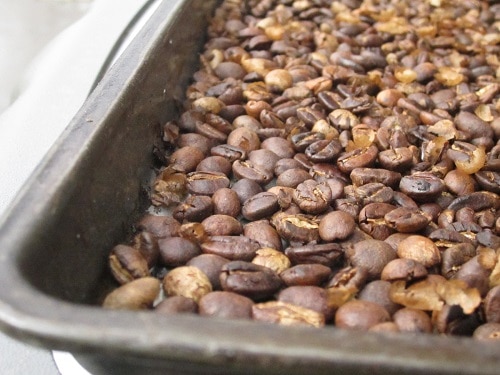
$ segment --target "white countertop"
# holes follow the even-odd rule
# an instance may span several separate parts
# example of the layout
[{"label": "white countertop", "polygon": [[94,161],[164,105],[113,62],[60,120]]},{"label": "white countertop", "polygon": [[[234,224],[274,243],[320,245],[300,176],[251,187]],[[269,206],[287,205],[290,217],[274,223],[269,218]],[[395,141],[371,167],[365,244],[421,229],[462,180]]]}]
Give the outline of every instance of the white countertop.
[{"label": "white countertop", "polygon": [[[117,41],[123,34],[136,14],[144,10],[145,4],[151,4],[138,23],[134,26],[123,44],[126,45],[158,6],[161,1],[133,0],[0,0],[0,91],[0,117],[0,215],[4,214],[18,191],[86,99],[100,70]],[[4,375],[25,374],[50,375],[59,374],[83,375],[88,373],[74,364],[71,356],[58,352],[54,353],[59,369],[55,365],[51,352],[16,341],[0,333],[0,373]],[[31,66],[27,72],[23,68],[31,61]],[[35,59],[31,60],[37,51],[42,51]],[[38,25],[49,22],[51,27]],[[12,96],[17,96],[14,102],[10,103]],[[28,33],[38,33],[38,37]]]}]

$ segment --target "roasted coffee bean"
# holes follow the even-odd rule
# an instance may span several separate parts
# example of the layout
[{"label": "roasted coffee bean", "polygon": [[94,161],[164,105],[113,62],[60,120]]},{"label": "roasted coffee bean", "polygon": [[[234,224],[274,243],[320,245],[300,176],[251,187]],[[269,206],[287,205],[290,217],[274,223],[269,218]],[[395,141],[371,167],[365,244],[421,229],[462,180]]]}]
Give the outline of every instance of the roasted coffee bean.
[{"label": "roasted coffee bean", "polygon": [[125,284],[109,293],[105,298],[102,305],[104,308],[111,309],[117,309],[136,310],[147,309],[153,306],[153,304],[160,291],[160,281],[153,277],[142,277]]},{"label": "roasted coffee bean", "polygon": [[199,302],[199,311],[200,315],[207,316],[231,319],[251,319],[253,302],[250,298],[234,293],[226,291],[214,291],[203,296]]},{"label": "roasted coffee bean", "polygon": [[158,313],[167,315],[188,313],[189,314],[196,314],[198,311],[198,306],[193,299],[182,296],[173,296],[163,300],[159,304],[155,306],[154,311]]},{"label": "roasted coffee bean", "polygon": [[251,221],[258,220],[272,216],[279,208],[278,198],[275,194],[268,192],[261,192],[246,200],[242,207],[242,214],[244,218]]},{"label": "roasted coffee bean", "polygon": [[267,267],[271,269],[279,275],[291,266],[291,263],[289,259],[285,254],[280,251],[270,248],[265,247],[260,249],[256,251],[256,257],[252,261],[252,263],[260,265]]},{"label": "roasted coffee bean", "polygon": [[274,173],[277,177],[287,170],[292,169],[302,169],[306,170],[299,161],[296,160],[291,158],[285,158],[278,160],[275,165],[274,172]]},{"label": "roasted coffee bean", "polygon": [[243,226],[238,220],[231,216],[218,214],[216,214],[208,217],[202,221],[202,225],[205,231],[208,236],[226,236],[237,235],[242,234],[243,230]]},{"label": "roasted coffee bean", "polygon": [[180,224],[177,220],[170,216],[165,216],[146,214],[140,220],[137,225],[137,230],[145,231],[153,234],[157,238],[162,238],[167,237],[176,236],[180,227]]},{"label": "roasted coffee bean", "polygon": [[280,324],[287,326],[306,326],[321,327],[325,324],[323,315],[313,310],[292,304],[278,301],[269,301],[263,303],[255,304],[252,308],[252,315],[255,320],[263,322]]},{"label": "roasted coffee bean", "polygon": [[142,255],[145,259],[149,267],[153,267],[157,262],[159,258],[159,252],[157,239],[151,232],[141,231],[135,235],[132,241],[133,242],[132,247],[136,248]]},{"label": "roasted coffee bean", "polygon": [[442,180],[432,174],[425,172],[418,172],[411,175],[402,177],[399,186],[400,190],[416,201],[421,202],[430,202],[436,199],[444,190],[445,186]]},{"label": "roasted coffee bean", "polygon": [[213,203],[211,198],[207,196],[192,195],[188,197],[185,201],[174,208],[172,213],[174,218],[181,222],[185,220],[192,222],[200,222],[212,214],[213,210]]},{"label": "roasted coffee bean", "polygon": [[427,269],[420,263],[412,259],[404,258],[398,258],[393,260],[392,260],[385,265],[381,273],[381,280],[390,281],[404,280],[405,281],[412,281],[424,278],[428,275]]},{"label": "roasted coffee bean", "polygon": [[277,137],[272,137],[263,141],[261,147],[264,149],[270,150],[276,154],[281,158],[292,158],[295,153],[293,146],[291,142],[285,139]]},{"label": "roasted coffee bean", "polygon": [[278,250],[282,250],[282,242],[280,237],[278,233],[273,226],[271,226],[268,220],[259,220],[257,221],[250,222],[244,225],[244,236],[251,239],[255,241],[262,247],[267,247],[272,248]]},{"label": "roasted coffee bean", "polygon": [[401,147],[392,149],[385,150],[380,152],[378,157],[380,163],[383,168],[394,171],[403,171],[411,167],[413,163],[413,154],[411,150],[407,147]]},{"label": "roasted coffee bean", "polygon": [[335,160],[342,150],[342,147],[339,141],[334,139],[335,140],[320,140],[315,142],[311,144],[306,148],[304,152],[308,158],[310,160],[315,163],[326,163]]},{"label": "roasted coffee bean", "polygon": [[132,247],[123,245],[117,245],[112,250],[109,256],[109,263],[110,269],[115,279],[121,284],[125,284],[136,279],[149,276],[149,269],[147,261],[140,251]]},{"label": "roasted coffee bean", "polygon": [[500,286],[498,285],[489,290],[484,300],[484,310],[486,321],[489,323],[500,323]]},{"label": "roasted coffee bean", "polygon": [[339,262],[343,254],[340,245],[333,243],[326,244],[308,244],[303,246],[289,247],[284,251],[293,264],[320,264],[331,267]]},{"label": "roasted coffee bean", "polygon": [[473,338],[479,340],[483,341],[484,340],[499,340],[500,338],[500,323],[487,323],[480,326],[475,330],[473,334]]},{"label": "roasted coffee bean", "polygon": [[255,181],[246,178],[242,178],[234,183],[231,188],[237,195],[241,204],[243,204],[246,200],[255,195],[263,191],[262,187]]},{"label": "roasted coffee bean", "polygon": [[247,179],[255,182],[261,185],[265,185],[271,181],[273,177],[273,171],[268,170],[261,166],[255,164],[249,160],[244,161],[236,160],[232,165],[232,169],[234,176],[238,179]]},{"label": "roasted coffee bean", "polygon": [[277,298],[278,301],[292,304],[316,311],[324,316],[324,320],[328,321],[332,319],[334,314],[334,309],[328,302],[328,295],[326,290],[317,286],[292,286],[281,290]]},{"label": "roasted coffee bean", "polygon": [[397,172],[387,170],[383,170],[371,168],[356,168],[351,171],[350,176],[351,180],[354,185],[359,186],[369,183],[377,182],[383,184],[392,188],[397,188],[398,185],[401,179],[401,174]]},{"label": "roasted coffee bean", "polygon": [[193,299],[197,303],[206,294],[212,291],[212,286],[208,278],[201,270],[196,267],[190,266],[180,266],[169,271],[163,280],[163,289],[168,296],[182,296]]},{"label": "roasted coffee bean", "polygon": [[259,149],[261,143],[259,138],[255,131],[245,127],[237,127],[228,135],[226,143],[230,146],[237,147],[243,150],[248,153],[248,152]]},{"label": "roasted coffee bean", "polygon": [[430,222],[430,218],[419,210],[403,207],[399,207],[384,215],[384,219],[387,224],[392,228],[399,232],[406,233],[412,233],[417,232],[425,228]]},{"label": "roasted coffee bean", "polygon": [[180,237],[169,237],[171,238],[160,239],[158,243],[161,261],[164,265],[173,267],[182,265],[189,261],[192,258],[202,253],[199,245],[187,239]]},{"label": "roasted coffee bean", "polygon": [[470,288],[476,288],[480,293],[484,297],[487,293],[489,289],[489,277],[490,271],[482,265],[477,255],[472,258],[463,264],[460,268],[452,277],[452,279],[461,280],[465,282]]},{"label": "roasted coffee bean", "polygon": [[186,264],[188,266],[192,266],[196,267],[202,271],[208,278],[212,286],[213,290],[220,290],[221,288],[219,277],[220,272],[223,265],[229,262],[229,260],[223,257],[213,254],[201,254],[189,260]]},{"label": "roasted coffee bean", "polygon": [[367,277],[371,280],[379,278],[384,267],[397,256],[395,250],[388,244],[382,241],[373,239],[374,240],[364,240],[357,243],[351,248],[346,251],[346,256],[352,266],[362,268],[367,271]]},{"label": "roasted coffee bean", "polygon": [[433,328],[430,316],[422,310],[414,309],[406,307],[395,312],[393,316],[393,320],[396,324],[400,332],[423,333],[432,333]]},{"label": "roasted coffee bean", "polygon": [[431,267],[441,263],[441,254],[438,248],[431,239],[418,235],[412,235],[401,241],[398,246],[397,252],[399,257],[405,259],[411,259],[416,261],[427,267]]},{"label": "roasted coffee bean", "polygon": [[337,165],[340,170],[345,173],[349,173],[358,168],[364,168],[372,166],[376,159],[378,154],[378,150],[376,146],[373,145],[368,147],[359,148],[340,156],[337,160]]},{"label": "roasted coffee bean", "polygon": [[335,327],[358,330],[367,330],[376,325],[390,320],[390,315],[383,307],[373,302],[358,300],[352,300],[339,307],[335,314]]},{"label": "roasted coffee bean", "polygon": [[269,171],[274,171],[276,163],[280,160],[279,156],[270,150],[262,149],[257,150],[249,152],[249,160],[255,165]]},{"label": "roasted coffee bean", "polygon": [[225,174],[218,172],[192,172],[187,175],[187,187],[188,191],[192,194],[201,195],[213,195],[217,190],[222,188],[229,187],[230,182],[228,178]]},{"label": "roasted coffee bean", "polygon": [[296,188],[300,184],[307,180],[311,179],[311,175],[305,170],[301,168],[295,168],[286,170],[277,177],[276,181],[276,185],[281,186]]},{"label": "roasted coffee bean", "polygon": [[375,239],[379,240],[383,240],[393,233],[394,229],[384,220],[385,216],[397,207],[387,203],[370,203],[362,208],[358,217],[359,227],[365,232]]},{"label": "roasted coffee bean", "polygon": [[287,286],[302,285],[306,286],[311,285],[319,286],[328,279],[331,274],[331,269],[328,267],[321,264],[298,264],[287,269],[280,273],[280,277]]},{"label": "roasted coffee bean", "polygon": [[218,214],[231,216],[237,218],[241,211],[241,204],[237,193],[233,189],[227,188],[218,189],[212,196],[213,208],[214,214]]},{"label": "roasted coffee bean", "polygon": [[231,163],[225,158],[221,156],[211,156],[206,158],[199,162],[196,168],[196,172],[214,172],[221,173],[227,175],[231,174]]},{"label": "roasted coffee bean", "polygon": [[218,145],[211,148],[210,152],[212,156],[218,156],[223,157],[231,163],[237,160],[243,160],[247,158],[247,153],[244,149],[237,146],[233,146],[228,144],[221,144],[223,145]]},{"label": "roasted coffee bean", "polygon": [[179,230],[179,237],[186,239],[196,244],[200,244],[206,240],[208,236],[202,224],[193,222],[188,222],[183,224],[182,224]]},{"label": "roasted coffee bean", "polygon": [[332,200],[331,190],[328,184],[324,182],[319,183],[311,178],[297,185],[297,186],[293,194],[293,200],[301,210],[309,214],[318,214],[324,212],[329,207]]},{"label": "roasted coffee bean", "polygon": [[205,156],[201,150],[195,147],[189,146],[185,146],[175,151],[170,157],[170,165],[173,170],[186,173],[194,171],[199,163],[202,162]]},{"label": "roasted coffee bean", "polygon": [[260,246],[257,242],[244,236],[211,236],[208,240],[201,244],[201,248],[204,253],[218,255],[231,260],[245,260],[249,261],[254,258],[256,252]]},{"label": "roasted coffee bean", "polygon": [[341,240],[348,238],[354,231],[356,224],[354,218],[349,214],[345,212],[341,211],[332,211],[322,217],[319,223],[319,235],[322,240],[330,242],[330,241]]},{"label": "roasted coffee bean", "polygon": [[354,197],[365,205],[372,203],[391,203],[393,199],[394,195],[393,189],[380,183],[375,182],[373,183],[368,183],[358,187],[354,187]]},{"label": "roasted coffee bean", "polygon": [[358,294],[358,299],[364,301],[369,301],[378,304],[384,308],[391,316],[401,308],[401,306],[391,300],[390,295],[391,284],[389,281],[379,280],[375,280],[366,284],[362,290]]},{"label": "roasted coffee bean", "polygon": [[288,241],[293,241],[305,243],[319,240],[319,223],[317,219],[311,216],[298,214],[289,214],[282,212],[277,212],[271,219],[271,223],[281,237]]},{"label": "roasted coffee bean", "polygon": [[362,289],[365,285],[367,281],[368,277],[368,272],[365,268],[348,266],[337,271],[333,276],[326,286],[328,288],[339,288],[351,289],[357,291]]},{"label": "roasted coffee bean", "polygon": [[442,259],[441,272],[444,277],[450,278],[459,270],[462,265],[471,259],[476,255],[475,247],[469,243],[461,243],[449,247],[442,252]]},{"label": "roasted coffee bean", "polygon": [[275,272],[269,268],[248,262],[240,261],[233,261],[223,265],[220,275],[220,279],[223,290],[240,294],[255,300],[261,300],[269,297],[275,293],[281,286],[281,280]]}]

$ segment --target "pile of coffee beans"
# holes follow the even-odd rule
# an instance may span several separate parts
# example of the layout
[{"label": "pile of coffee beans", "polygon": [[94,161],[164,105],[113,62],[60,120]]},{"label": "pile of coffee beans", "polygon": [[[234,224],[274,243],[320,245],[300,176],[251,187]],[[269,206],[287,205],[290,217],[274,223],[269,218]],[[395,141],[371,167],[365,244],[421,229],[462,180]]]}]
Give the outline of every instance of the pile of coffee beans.
[{"label": "pile of coffee beans", "polygon": [[110,269],[120,286],[107,295],[102,306],[116,309],[151,309],[160,314],[189,313],[231,319],[246,319],[287,325],[332,326],[360,330],[464,335],[482,339],[500,339],[500,4],[496,1],[390,0],[225,0],[217,9],[207,32],[208,38],[200,58],[200,67],[186,91],[183,113],[162,128],[163,146],[154,151],[161,164],[150,190],[152,207],[137,224],[132,240],[114,247],[109,255]]}]

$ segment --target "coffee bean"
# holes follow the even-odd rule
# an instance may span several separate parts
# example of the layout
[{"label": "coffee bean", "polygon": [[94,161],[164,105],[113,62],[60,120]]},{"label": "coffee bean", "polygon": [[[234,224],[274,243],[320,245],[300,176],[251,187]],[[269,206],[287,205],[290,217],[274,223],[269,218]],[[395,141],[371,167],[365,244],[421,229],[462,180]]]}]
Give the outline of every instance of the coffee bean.
[{"label": "coffee bean", "polygon": [[269,247],[278,250],[282,250],[282,241],[278,233],[273,226],[270,225],[269,221],[265,220],[260,220],[256,221],[250,222],[244,225],[244,236],[251,239],[255,241],[262,247]]},{"label": "coffee bean", "polygon": [[211,236],[208,240],[201,244],[201,248],[204,253],[218,255],[231,260],[246,260],[250,261],[255,256],[256,252],[260,246],[257,242],[244,236]]},{"label": "coffee bean", "polygon": [[220,279],[223,290],[241,294],[254,300],[261,300],[269,297],[277,291],[281,285],[281,280],[277,274],[272,270],[264,266],[242,261],[233,261],[224,265],[221,270]]},{"label": "coffee bean", "polygon": [[238,220],[231,216],[218,214],[216,214],[208,217],[202,221],[203,228],[208,236],[226,236],[237,235],[242,234],[243,230],[242,224]]},{"label": "coffee bean", "polygon": [[430,316],[423,311],[406,307],[401,309],[400,309],[393,314],[393,319],[397,326],[400,332],[423,333],[431,333],[433,328]]},{"label": "coffee bean", "polygon": [[214,214],[218,214],[231,216],[236,218],[240,214],[241,210],[241,205],[237,192],[229,188],[220,188],[212,195],[213,209]]},{"label": "coffee bean", "polygon": [[182,296],[193,299],[196,303],[206,294],[212,291],[212,286],[207,276],[202,271],[195,267],[191,266],[181,266],[173,269],[163,278],[163,286],[165,293],[169,296]]},{"label": "coffee bean", "polygon": [[152,307],[154,301],[157,297],[160,291],[160,281],[153,277],[143,277],[125,284],[109,293],[104,300],[102,306],[107,309],[117,309],[136,310],[147,309]]},{"label": "coffee bean", "polygon": [[332,211],[321,218],[319,225],[319,235],[323,241],[334,241],[340,239],[345,239],[351,235],[354,231],[356,224],[354,218],[349,214],[345,212],[341,211]]},{"label": "coffee bean", "polygon": [[251,319],[252,315],[252,311],[253,301],[246,297],[235,293],[224,291],[214,291],[203,296],[199,302],[199,311],[200,315],[230,319]]},{"label": "coffee bean", "polygon": [[187,239],[179,237],[171,237],[169,238],[162,239],[158,241],[161,261],[164,265],[173,267],[182,265],[189,261],[192,258],[202,253],[199,246],[195,243]]},{"label": "coffee bean", "polygon": [[158,313],[167,315],[187,313],[194,314],[198,312],[198,306],[193,299],[182,296],[173,296],[163,300],[159,304],[155,306],[154,311]]},{"label": "coffee bean", "polygon": [[331,274],[331,269],[328,267],[321,264],[298,264],[294,266],[287,269],[280,273],[280,277],[287,286],[302,285],[314,285],[319,286],[325,281],[326,281]]},{"label": "coffee bean", "polygon": [[290,247],[285,250],[285,253],[293,264],[321,264],[330,267],[334,266],[339,261],[343,254],[340,246],[335,243],[330,243],[326,244],[309,244],[302,246]]},{"label": "coffee bean", "polygon": [[109,261],[110,269],[115,279],[121,284],[125,284],[136,279],[149,276],[149,270],[147,261],[140,252],[140,251],[132,247],[124,245],[117,245],[112,250],[109,256]]},{"label": "coffee bean", "polygon": [[383,307],[373,302],[358,300],[352,300],[340,306],[335,315],[335,325],[340,328],[359,330],[367,330],[376,325],[390,320],[390,315]]},{"label": "coffee bean", "polygon": [[251,221],[258,220],[272,216],[279,208],[278,198],[275,194],[268,192],[261,192],[246,200],[242,207],[242,214],[244,218]]},{"label": "coffee bean", "polygon": [[366,284],[363,288],[358,295],[358,299],[362,301],[367,301],[375,303],[381,306],[391,315],[397,312],[402,306],[396,303],[391,300],[390,295],[391,283],[387,281],[381,280],[375,280]]},{"label": "coffee bean", "polygon": [[375,279],[379,277],[383,269],[386,265],[390,261],[396,258],[396,253],[392,247],[383,241],[377,240],[364,240],[357,243],[351,248],[346,251],[346,255],[349,261],[353,266],[365,269],[368,273],[368,279]]},{"label": "coffee bean", "polygon": [[323,315],[313,310],[292,304],[278,301],[270,301],[267,302],[256,304],[252,307],[252,315],[255,320],[263,322],[279,324],[289,326],[306,326],[321,327],[325,324]]},{"label": "coffee bean", "polygon": [[316,311],[324,316],[324,320],[328,321],[332,319],[334,314],[334,309],[328,303],[328,296],[326,290],[317,286],[292,286],[281,290],[277,298],[278,301],[292,304]]},{"label": "coffee bean", "polygon": [[298,185],[297,186],[293,194],[293,200],[301,210],[309,214],[318,214],[324,212],[330,205],[332,198],[331,191],[329,186],[326,182],[319,183],[312,179],[308,179]]},{"label": "coffee bean", "polygon": [[418,235],[413,235],[408,237],[399,243],[397,251],[400,258],[408,259],[412,259],[420,263],[426,267],[431,267],[441,263],[441,254],[438,248],[433,241],[428,238]]},{"label": "coffee bean", "polygon": [[201,195],[213,195],[217,190],[222,188],[229,187],[229,181],[228,177],[224,174],[219,172],[192,172],[187,175],[187,187],[188,191],[192,194]]}]

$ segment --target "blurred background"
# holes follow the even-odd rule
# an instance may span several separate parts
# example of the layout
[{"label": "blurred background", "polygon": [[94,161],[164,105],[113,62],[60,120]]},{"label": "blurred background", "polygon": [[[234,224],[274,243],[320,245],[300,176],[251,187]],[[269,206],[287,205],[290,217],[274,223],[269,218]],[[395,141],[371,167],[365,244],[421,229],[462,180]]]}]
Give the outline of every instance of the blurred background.
[{"label": "blurred background", "polygon": [[[15,198],[16,194],[81,106],[103,73],[119,55],[155,10],[160,1],[148,0],[0,0],[0,217],[8,214],[8,207]],[[77,365],[70,354],[59,352],[55,353],[19,342],[0,332],[0,373],[4,375],[32,374],[43,375],[84,375],[89,374]]]}]

